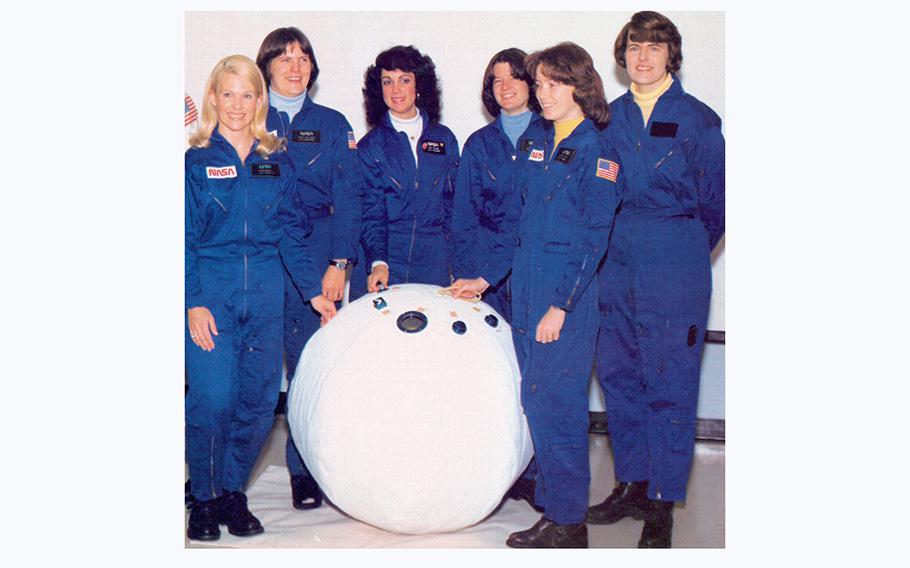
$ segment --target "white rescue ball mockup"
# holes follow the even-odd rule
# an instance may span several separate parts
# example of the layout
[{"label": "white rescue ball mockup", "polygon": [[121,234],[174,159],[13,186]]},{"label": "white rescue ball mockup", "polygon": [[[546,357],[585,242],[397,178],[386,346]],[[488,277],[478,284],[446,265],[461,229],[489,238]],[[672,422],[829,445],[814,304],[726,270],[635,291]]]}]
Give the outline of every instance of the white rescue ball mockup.
[{"label": "white rescue ball mockup", "polygon": [[342,309],[330,323],[313,335],[304,350],[289,392],[288,416],[291,432],[304,461],[329,500],[353,518],[393,532],[412,534],[454,531],[479,522],[493,510],[529,462],[534,452],[520,402],[520,378],[509,326],[488,304],[468,302],[439,294],[438,286],[407,284],[366,295]]}]

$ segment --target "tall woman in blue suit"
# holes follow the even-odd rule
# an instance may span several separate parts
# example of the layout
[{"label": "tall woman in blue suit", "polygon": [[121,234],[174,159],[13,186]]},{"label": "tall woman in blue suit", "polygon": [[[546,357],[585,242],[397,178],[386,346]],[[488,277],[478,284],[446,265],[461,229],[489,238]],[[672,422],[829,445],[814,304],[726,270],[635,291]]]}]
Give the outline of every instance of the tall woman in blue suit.
[{"label": "tall woman in blue suit", "polygon": [[280,388],[284,291],[284,266],[288,267],[295,285],[326,320],[335,314],[335,305],[323,296],[316,264],[305,240],[312,226],[300,204],[293,164],[281,148],[281,141],[264,130],[267,109],[265,82],[255,64],[247,58],[236,54],[217,63],[205,88],[202,123],[185,155],[185,302],[187,321],[185,348],[188,390],[185,400],[186,453],[195,501],[190,513],[188,538],[209,541],[220,537],[219,524],[226,524],[231,535],[248,536],[264,532],[261,523],[248,509],[244,486],[273,422],[273,414]]},{"label": "tall woman in blue suit", "polygon": [[608,255],[600,273],[601,288],[597,372],[604,393],[617,485],[606,501],[591,508],[587,517],[589,523],[610,524],[628,516],[645,520],[638,547],[671,547],[673,502],[685,500],[694,447],[700,364],[711,291],[711,252],[724,234],[725,151],[720,119],[711,109],[684,91],[677,75],[682,61],[681,37],[673,22],[657,12],[638,12],[620,32],[613,47],[616,63],[627,71],[632,83],[629,91],[611,103],[613,119],[605,134],[618,151],[626,174],[626,198],[617,218]]},{"label": "tall woman in blue suit", "polygon": [[397,283],[423,283],[447,286],[451,284],[451,223],[454,182],[459,156],[457,140],[452,132],[440,122],[440,93],[434,62],[412,46],[397,46],[380,53],[365,73],[363,90],[367,122],[372,128],[358,143],[358,152],[366,179],[363,200],[363,226],[361,237],[365,260],[356,266],[351,282],[351,298]]},{"label": "tall woman in blue suit", "polygon": [[[361,215],[360,191],[361,179],[352,128],[342,113],[313,102],[311,89],[320,71],[313,48],[307,37],[296,27],[275,29],[264,38],[257,57],[257,63],[269,87],[268,130],[286,140],[288,154],[295,166],[297,181],[305,210],[314,225],[308,242],[318,263],[322,263],[322,294],[334,302],[341,301],[345,284],[346,266],[356,257]],[[284,347],[288,379],[293,379],[303,347],[320,326],[320,315],[291,284],[290,276],[286,274]],[[289,436],[286,449],[286,459],[291,479],[292,503],[298,510],[318,507],[322,501],[321,490],[303,462],[293,440]]]},{"label": "tall woman in blue suit", "polygon": [[512,334],[522,378],[522,404],[530,428],[538,468],[535,501],[545,512],[534,526],[509,536],[507,546],[519,548],[588,547],[586,517],[590,479],[588,456],[588,384],[593,363],[598,319],[595,271],[607,248],[615,211],[622,198],[622,179],[616,153],[608,146],[600,131],[610,119],[600,76],[594,68],[591,56],[578,45],[566,42],[533,54],[527,60],[527,69],[535,78],[536,96],[549,123],[542,139],[519,143],[526,166],[522,186],[523,207],[512,269]]}]

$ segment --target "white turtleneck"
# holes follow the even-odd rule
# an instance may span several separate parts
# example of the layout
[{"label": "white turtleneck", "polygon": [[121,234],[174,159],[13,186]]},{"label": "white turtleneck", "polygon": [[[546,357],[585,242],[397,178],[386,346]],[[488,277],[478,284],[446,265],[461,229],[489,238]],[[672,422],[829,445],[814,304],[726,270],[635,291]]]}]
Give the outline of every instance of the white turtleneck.
[{"label": "white turtleneck", "polygon": [[393,128],[398,131],[406,134],[411,147],[415,162],[415,167],[417,164],[417,142],[422,132],[423,126],[423,120],[419,110],[414,118],[408,119],[397,118],[389,110],[389,115]]}]

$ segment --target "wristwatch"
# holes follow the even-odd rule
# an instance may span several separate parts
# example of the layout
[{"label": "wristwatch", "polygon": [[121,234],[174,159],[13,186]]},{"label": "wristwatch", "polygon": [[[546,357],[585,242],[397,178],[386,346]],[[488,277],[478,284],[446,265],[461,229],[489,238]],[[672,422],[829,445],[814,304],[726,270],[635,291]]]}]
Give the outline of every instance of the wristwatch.
[{"label": "wristwatch", "polygon": [[347,267],[350,263],[346,260],[339,261],[333,260],[329,260],[329,265],[337,268],[343,271],[345,271]]}]

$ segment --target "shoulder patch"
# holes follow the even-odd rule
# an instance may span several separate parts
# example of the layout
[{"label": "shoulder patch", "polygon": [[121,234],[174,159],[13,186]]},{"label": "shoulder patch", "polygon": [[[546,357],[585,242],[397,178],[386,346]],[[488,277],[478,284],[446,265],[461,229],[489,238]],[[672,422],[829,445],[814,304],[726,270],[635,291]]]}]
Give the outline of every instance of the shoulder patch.
[{"label": "shoulder patch", "polygon": [[611,160],[599,158],[597,163],[595,176],[614,182],[616,182],[619,170],[619,164]]},{"label": "shoulder patch", "polygon": [[357,146],[355,137],[353,132],[348,130],[347,135],[347,140],[348,148],[351,149],[357,149]]},{"label": "shoulder patch", "polygon": [[218,166],[208,166],[206,169],[207,178],[211,179],[224,178],[237,178],[237,172],[235,166],[226,166],[222,167]]}]

